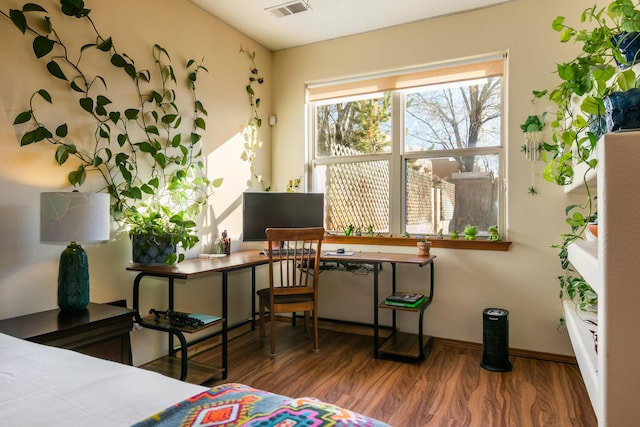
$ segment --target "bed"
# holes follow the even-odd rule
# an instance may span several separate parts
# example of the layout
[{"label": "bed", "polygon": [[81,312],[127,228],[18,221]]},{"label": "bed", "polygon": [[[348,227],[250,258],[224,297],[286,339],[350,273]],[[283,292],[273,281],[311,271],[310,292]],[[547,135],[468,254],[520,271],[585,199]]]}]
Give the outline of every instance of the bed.
[{"label": "bed", "polygon": [[0,333],[0,415],[3,425],[19,426],[26,425],[69,426],[133,426],[140,427],[163,426],[268,426],[291,425],[326,426],[387,426],[381,422],[342,408],[309,397],[291,398],[253,388],[247,385],[230,383],[209,388],[180,381],[149,371],[88,356],[68,350],[46,346],[26,341]]}]

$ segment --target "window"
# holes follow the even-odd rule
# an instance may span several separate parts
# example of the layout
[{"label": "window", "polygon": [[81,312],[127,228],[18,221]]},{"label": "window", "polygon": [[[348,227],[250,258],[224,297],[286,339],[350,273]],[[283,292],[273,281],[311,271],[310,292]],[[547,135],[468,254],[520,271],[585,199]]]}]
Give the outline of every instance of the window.
[{"label": "window", "polygon": [[502,180],[504,167],[502,134],[503,80],[504,59],[500,58],[452,65],[336,83],[308,86],[312,191],[325,192],[326,230],[342,232],[350,225],[364,234],[368,232],[398,235],[405,233],[412,235],[461,232],[467,224],[476,225],[482,233],[494,224],[504,228]]}]

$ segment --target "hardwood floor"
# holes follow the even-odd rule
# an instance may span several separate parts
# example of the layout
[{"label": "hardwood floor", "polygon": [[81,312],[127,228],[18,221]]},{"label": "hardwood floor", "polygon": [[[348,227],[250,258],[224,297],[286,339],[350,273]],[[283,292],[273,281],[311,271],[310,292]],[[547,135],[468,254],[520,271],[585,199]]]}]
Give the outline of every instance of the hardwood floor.
[{"label": "hardwood floor", "polygon": [[[294,329],[289,323],[277,322],[276,358],[269,358],[269,338],[261,341],[256,330],[229,342],[229,372],[226,381],[211,381],[205,384],[211,386],[224,382],[237,382],[292,397],[312,396],[379,419],[397,427],[424,426],[585,426],[596,426],[597,422],[577,365],[511,356],[512,372],[490,372],[481,368],[482,351],[435,342],[427,359],[423,362],[400,359],[373,359],[372,337],[325,330],[320,331],[320,354],[312,354],[312,339],[304,335],[301,321]],[[214,350],[197,355],[194,360],[214,364],[219,352]]]}]

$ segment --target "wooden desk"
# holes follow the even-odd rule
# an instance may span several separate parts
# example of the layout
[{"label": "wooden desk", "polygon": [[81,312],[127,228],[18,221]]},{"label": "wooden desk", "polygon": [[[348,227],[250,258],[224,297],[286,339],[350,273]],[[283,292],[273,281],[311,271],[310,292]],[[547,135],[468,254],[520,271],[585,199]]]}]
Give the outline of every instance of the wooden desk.
[{"label": "wooden desk", "polygon": [[77,312],[63,312],[58,309],[49,310],[8,319],[0,320],[0,332],[19,338],[42,344],[69,349],[100,358],[130,365],[132,364],[131,346],[129,333],[132,329],[134,312],[129,309],[105,304],[89,303],[85,310]]},{"label": "wooden desk", "polygon": [[[187,343],[183,333],[176,329],[144,320],[139,312],[139,297],[141,280],[147,276],[168,278],[168,287],[169,309],[174,310],[174,279],[185,280],[210,274],[218,273],[222,274],[222,289],[221,293],[222,311],[222,377],[226,380],[228,368],[227,352],[228,330],[228,272],[251,268],[252,328],[255,328],[255,272],[257,266],[269,264],[268,257],[256,250],[250,251],[235,252],[226,257],[189,259],[172,267],[132,265],[126,269],[138,272],[133,284],[133,306],[136,320],[141,326],[170,333],[169,355],[173,356],[175,352],[171,337],[175,336],[180,340],[181,362],[181,379],[185,380],[187,372]],[[325,250],[320,259],[324,261],[351,263],[372,264],[374,271],[373,285],[374,289],[374,356],[378,357],[379,353],[384,352],[383,343],[379,338],[378,311],[379,298],[378,291],[378,275],[380,264],[386,262],[392,264],[392,290],[396,291],[396,265],[400,263],[416,265],[420,267],[430,264],[430,293],[426,302],[420,309],[419,341],[420,352],[416,355],[422,359],[426,356],[422,335],[422,318],[424,311],[433,298],[434,286],[433,256],[421,256],[410,254],[400,254],[373,252],[356,252],[352,255],[328,255]],[[394,309],[392,326],[395,331],[396,318]]]},{"label": "wooden desk", "polygon": [[[185,380],[187,375],[188,349],[188,344],[182,331],[165,325],[160,325],[143,319],[140,313],[140,301],[139,301],[141,281],[145,276],[168,278],[168,310],[174,310],[174,279],[186,280],[193,277],[198,277],[210,274],[218,273],[222,274],[222,288],[221,292],[222,312],[221,316],[222,324],[222,362],[221,371],[222,379],[226,379],[228,371],[227,347],[228,341],[228,273],[247,268],[251,268],[251,293],[255,296],[255,267],[261,265],[268,264],[268,258],[258,251],[245,251],[243,252],[235,252],[228,256],[215,258],[199,258],[189,259],[171,267],[161,266],[130,265],[127,270],[138,272],[133,284],[133,307],[137,323],[144,327],[169,333],[168,355],[172,358],[175,354],[172,337],[175,336],[180,341],[181,361],[181,370],[180,379]],[[255,298],[252,298],[252,329],[256,328],[253,316],[255,312]]]}]

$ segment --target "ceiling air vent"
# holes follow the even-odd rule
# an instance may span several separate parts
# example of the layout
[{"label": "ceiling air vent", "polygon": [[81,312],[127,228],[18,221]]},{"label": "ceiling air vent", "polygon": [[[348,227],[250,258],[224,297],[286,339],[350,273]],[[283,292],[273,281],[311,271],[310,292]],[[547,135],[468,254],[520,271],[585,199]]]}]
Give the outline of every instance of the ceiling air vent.
[{"label": "ceiling air vent", "polygon": [[264,9],[278,18],[295,14],[303,12],[311,9],[308,1],[297,0],[291,2],[285,3],[267,8]]}]

